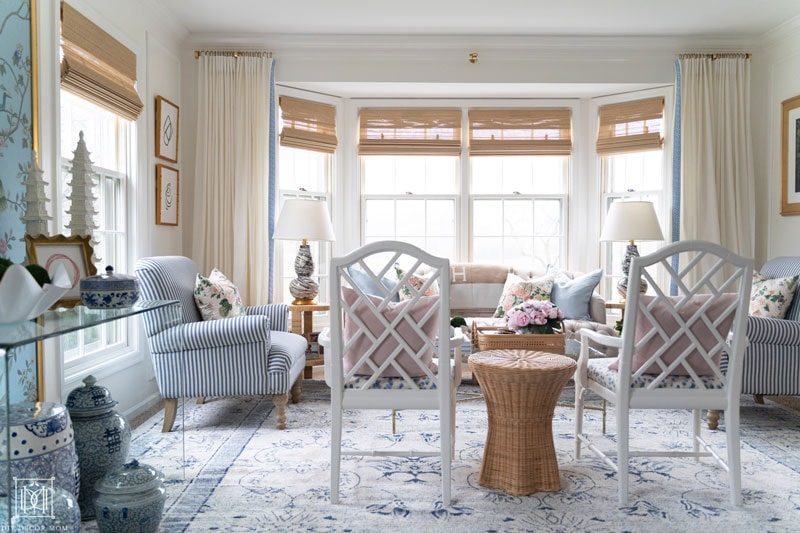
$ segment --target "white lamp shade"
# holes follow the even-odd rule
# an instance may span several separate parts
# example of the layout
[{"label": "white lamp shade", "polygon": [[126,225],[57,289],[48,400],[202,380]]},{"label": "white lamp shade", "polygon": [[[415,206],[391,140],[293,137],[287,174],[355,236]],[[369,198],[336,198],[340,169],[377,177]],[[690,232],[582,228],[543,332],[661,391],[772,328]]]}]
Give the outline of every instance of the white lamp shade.
[{"label": "white lamp shade", "polygon": [[618,201],[611,204],[600,237],[600,241],[631,241],[664,240],[663,234],[652,202],[642,201]]},{"label": "white lamp shade", "polygon": [[290,240],[331,241],[336,241],[326,201],[291,199],[284,202],[273,235],[273,239]]}]

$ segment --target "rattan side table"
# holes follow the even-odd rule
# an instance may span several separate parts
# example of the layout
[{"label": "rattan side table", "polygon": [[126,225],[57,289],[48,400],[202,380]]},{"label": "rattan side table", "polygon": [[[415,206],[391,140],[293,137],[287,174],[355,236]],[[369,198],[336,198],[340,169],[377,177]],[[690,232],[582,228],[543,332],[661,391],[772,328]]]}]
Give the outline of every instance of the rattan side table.
[{"label": "rattan side table", "polygon": [[478,378],[486,401],[488,420],[488,429],[478,484],[486,487],[500,489],[507,493],[520,496],[543,491],[557,491],[561,489],[558,466],[552,434],[552,420],[556,403],[562,390],[574,373],[577,363],[569,357],[550,353],[521,350],[491,350],[473,354],[469,358],[469,367]]}]

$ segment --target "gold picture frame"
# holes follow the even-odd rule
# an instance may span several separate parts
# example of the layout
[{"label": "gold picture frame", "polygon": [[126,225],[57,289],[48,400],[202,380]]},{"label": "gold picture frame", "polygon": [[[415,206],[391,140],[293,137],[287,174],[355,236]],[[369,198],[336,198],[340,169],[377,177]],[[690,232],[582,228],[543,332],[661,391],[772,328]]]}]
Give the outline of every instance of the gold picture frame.
[{"label": "gold picture frame", "polygon": [[81,303],[79,281],[83,278],[96,274],[96,267],[91,261],[93,250],[90,242],[91,236],[71,236],[57,235],[53,236],[39,235],[25,235],[26,247],[29,262],[42,265],[51,276],[59,263],[63,264],[71,281],[71,287],[65,294],[63,298],[56,302],[53,307],[73,307]]},{"label": "gold picture frame", "polygon": [[782,109],[781,156],[781,203],[780,214],[784,216],[800,215],[800,95],[781,102]]},{"label": "gold picture frame", "polygon": [[162,164],[157,164],[157,169],[156,190],[157,194],[156,205],[156,224],[177,226],[179,215],[179,170]]},{"label": "gold picture frame", "polygon": [[179,107],[162,96],[156,96],[156,141],[155,152],[157,157],[176,163],[178,162],[179,126]]}]

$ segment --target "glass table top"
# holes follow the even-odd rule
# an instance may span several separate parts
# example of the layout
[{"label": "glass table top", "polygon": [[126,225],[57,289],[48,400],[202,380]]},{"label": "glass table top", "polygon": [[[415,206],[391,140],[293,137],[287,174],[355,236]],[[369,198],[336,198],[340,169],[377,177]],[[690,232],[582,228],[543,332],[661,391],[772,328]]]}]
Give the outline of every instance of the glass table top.
[{"label": "glass table top", "polygon": [[133,307],[114,309],[93,309],[83,306],[78,306],[48,311],[36,319],[12,324],[0,324],[0,350],[6,351],[23,345],[108,322],[179,304],[178,300],[150,300],[137,302]]}]

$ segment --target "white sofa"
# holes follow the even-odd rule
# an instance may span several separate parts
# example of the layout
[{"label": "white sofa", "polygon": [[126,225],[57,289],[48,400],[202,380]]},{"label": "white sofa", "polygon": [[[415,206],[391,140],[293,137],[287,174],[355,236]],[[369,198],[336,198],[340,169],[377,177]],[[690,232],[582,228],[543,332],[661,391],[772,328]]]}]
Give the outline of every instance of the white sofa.
[{"label": "white sofa", "polygon": [[[524,279],[542,276],[546,273],[542,271],[533,271],[495,264],[451,263],[451,316],[460,316],[464,317],[470,330],[474,321],[480,326],[505,326],[504,319],[492,318],[498,306],[508,274],[513,273]],[[605,300],[595,291],[590,299],[590,320],[565,319],[564,324],[566,347],[566,353],[577,353],[579,349],[579,340],[578,331],[583,327],[613,335],[617,334],[613,327],[606,324],[606,315]],[[567,276],[572,278],[581,274],[565,272]]]}]

